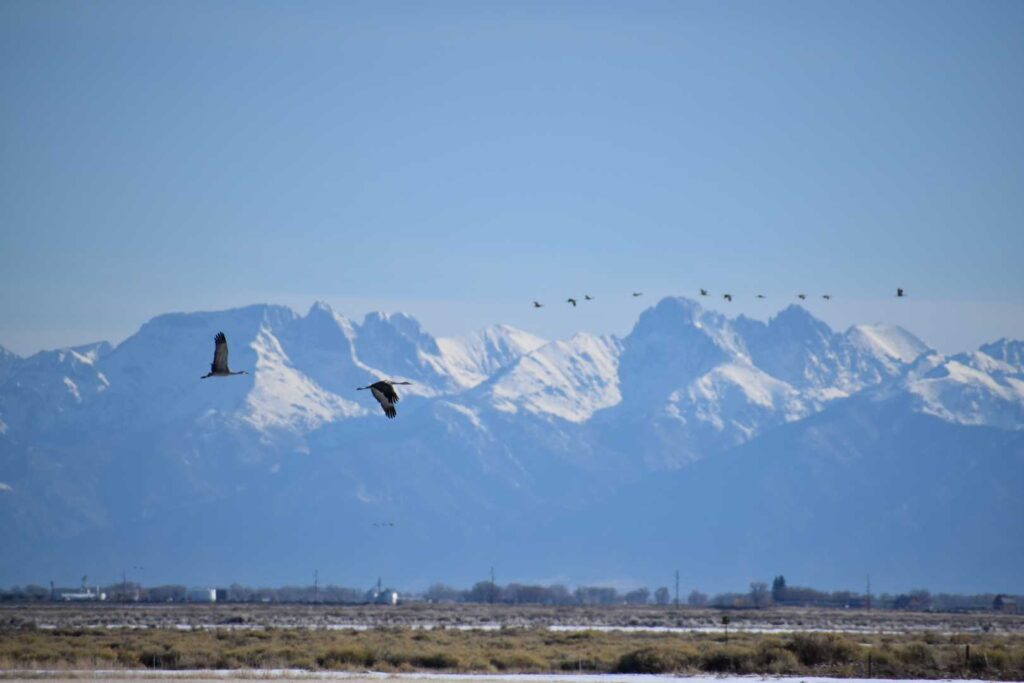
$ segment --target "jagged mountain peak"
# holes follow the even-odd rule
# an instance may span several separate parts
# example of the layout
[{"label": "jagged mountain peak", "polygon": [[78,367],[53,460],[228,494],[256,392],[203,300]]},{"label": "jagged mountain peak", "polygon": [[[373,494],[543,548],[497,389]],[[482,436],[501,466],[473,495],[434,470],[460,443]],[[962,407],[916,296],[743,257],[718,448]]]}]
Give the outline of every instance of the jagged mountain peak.
[{"label": "jagged mountain peak", "polygon": [[816,317],[804,307],[798,304],[790,304],[768,320],[767,328],[779,336],[783,334],[793,337],[804,336],[812,334],[820,336],[830,336],[835,334],[828,324]]},{"label": "jagged mountain peak", "polygon": [[[131,539],[151,536],[172,539],[148,549],[160,555],[152,564],[189,575],[196,556],[225,556],[224,566],[258,551],[268,563],[290,554],[282,539],[295,539],[312,519],[329,520],[301,540],[318,548],[344,525],[345,545],[360,556],[376,556],[358,530],[373,516],[404,516],[424,546],[393,545],[405,563],[461,553],[450,539],[463,538],[471,549],[502,538],[506,525],[550,535],[548,549],[581,531],[594,534],[584,547],[596,547],[609,536],[606,525],[586,525],[593,514],[606,509],[609,494],[632,481],[644,484],[635,506],[615,506],[638,513],[630,524],[647,519],[651,502],[669,501],[659,519],[689,518],[708,506],[677,507],[687,496],[670,487],[655,496],[647,486],[671,477],[667,470],[693,466],[673,484],[694,478],[692,492],[732,490],[738,473],[791,451],[792,443],[809,451],[778,470],[794,491],[823,491],[810,519],[832,495],[820,479],[822,456],[842,468],[834,473],[844,487],[859,459],[883,446],[886,456],[866,470],[856,500],[878,483],[876,468],[910,454],[929,467],[936,447],[961,438],[964,447],[947,449],[952,481],[986,463],[995,475],[979,480],[977,499],[1012,498],[1024,435],[1024,377],[1014,361],[1021,343],[1001,340],[976,351],[947,357],[933,352],[900,327],[856,326],[839,335],[796,306],[766,323],[721,315],[688,299],[669,297],[643,312],[631,334],[621,339],[584,333],[551,342],[499,324],[458,339],[435,339],[410,315],[376,313],[354,322],[320,302],[302,316],[285,307],[263,306],[157,317],[113,350],[96,345],[17,360],[12,375],[0,383],[0,480],[8,487],[0,498],[4,518],[20,521],[0,528],[0,545],[17,553],[2,569],[38,572],[56,563],[104,560]],[[407,379],[397,420],[386,421],[370,393],[354,390],[380,377]],[[218,330],[229,335],[231,367],[251,375],[204,379]],[[720,537],[737,537],[763,523],[763,506],[736,527],[718,527],[702,553],[721,547]],[[739,499],[774,486],[755,476]],[[739,447],[751,457],[741,469],[728,464]],[[936,517],[899,510],[915,524],[931,524]],[[931,491],[944,511],[950,507],[947,488]],[[865,527],[867,537],[893,520],[878,518]],[[801,436],[774,451],[770,444],[788,434]],[[900,491],[914,473],[888,479]],[[712,480],[700,468],[721,461]],[[239,533],[208,535],[208,528],[231,528]],[[668,538],[674,531],[658,527],[651,532]],[[196,538],[210,541],[198,554]],[[524,549],[538,537],[523,535]],[[238,518],[256,521],[235,529]],[[891,441],[902,428],[905,441]]]},{"label": "jagged mountain peak", "polygon": [[979,350],[991,357],[1019,368],[1024,368],[1024,340],[1014,340],[1002,338],[997,341],[982,345]]}]

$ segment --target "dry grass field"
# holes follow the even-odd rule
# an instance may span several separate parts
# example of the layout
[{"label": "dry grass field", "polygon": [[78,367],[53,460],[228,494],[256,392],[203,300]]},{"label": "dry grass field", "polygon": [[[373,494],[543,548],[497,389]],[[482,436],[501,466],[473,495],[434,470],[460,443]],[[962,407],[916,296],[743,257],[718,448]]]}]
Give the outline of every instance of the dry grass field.
[{"label": "dry grass field", "polygon": [[1024,680],[1024,618],[994,614],[952,615],[779,609],[754,612],[730,612],[729,634],[722,632],[721,611],[661,608],[559,608],[469,605],[377,607],[208,605],[204,606],[44,605],[0,608],[0,668],[10,671],[42,669],[304,669],[318,671],[449,672],[472,673],[722,673],[898,678],[973,678]]}]

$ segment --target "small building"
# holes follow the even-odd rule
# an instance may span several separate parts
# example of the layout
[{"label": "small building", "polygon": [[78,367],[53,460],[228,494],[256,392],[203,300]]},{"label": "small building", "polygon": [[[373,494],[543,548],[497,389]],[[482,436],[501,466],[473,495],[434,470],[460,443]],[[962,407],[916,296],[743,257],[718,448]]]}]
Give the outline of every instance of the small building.
[{"label": "small building", "polygon": [[101,592],[97,588],[95,591],[91,589],[84,589],[77,591],[71,591],[61,592],[59,596],[61,600],[78,602],[85,601],[106,601],[106,594]]},{"label": "small building", "polygon": [[217,593],[216,589],[210,588],[194,588],[187,591],[186,599],[188,602],[201,603],[215,603],[217,600]]},{"label": "small building", "polygon": [[1016,598],[1002,594],[998,594],[993,601],[993,610],[997,612],[1008,614],[1017,614],[1018,610],[1017,602]]},{"label": "small building", "polygon": [[399,595],[397,591],[389,590],[385,590],[375,595],[373,600],[375,604],[390,605],[397,605],[399,601]]}]

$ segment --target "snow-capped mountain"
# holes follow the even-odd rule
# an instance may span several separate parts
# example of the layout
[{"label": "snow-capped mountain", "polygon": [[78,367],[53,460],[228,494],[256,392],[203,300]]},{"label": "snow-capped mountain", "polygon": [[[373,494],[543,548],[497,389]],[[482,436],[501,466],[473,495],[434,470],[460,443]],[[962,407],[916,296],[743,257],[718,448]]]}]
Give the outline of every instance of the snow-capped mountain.
[{"label": "snow-capped mountain", "polygon": [[455,377],[462,387],[471,388],[483,382],[520,357],[545,345],[547,340],[506,325],[497,325],[462,338],[441,338],[436,341],[450,374]]},{"label": "snow-capped mountain", "polygon": [[[684,298],[669,297],[644,312],[624,338],[583,334],[550,342],[502,324],[465,337],[436,339],[409,315],[373,313],[356,322],[318,302],[304,316],[286,307],[259,305],[219,312],[158,315],[116,348],[104,343],[40,353],[25,359],[0,350],[0,511],[0,545],[22,549],[0,560],[0,581],[38,579],[30,574],[78,555],[96,561],[140,536],[140,525],[157,534],[218,525],[231,536],[193,533],[212,567],[227,571],[232,558],[254,552],[275,568],[289,555],[279,545],[300,540],[291,530],[329,536],[347,528],[355,548],[445,572],[451,552],[488,562],[503,554],[502,533],[512,529],[525,548],[555,548],[564,534],[584,540],[597,530],[587,516],[602,501],[664,477],[723,476],[719,466],[693,464],[771,455],[774,434],[800,434],[800,452],[831,457],[852,448],[893,450],[885,435],[908,434],[907,425],[941,423],[954,442],[972,443],[972,453],[1022,442],[972,434],[1024,432],[1024,342],[1001,340],[972,352],[943,357],[899,326],[858,325],[839,333],[794,305],[765,322],[725,316]],[[413,382],[402,389],[398,420],[386,421],[372,398],[354,389],[382,377]],[[403,517],[412,533],[400,550],[381,546],[361,525],[380,515]],[[211,360],[215,332],[228,335],[231,367],[249,375],[200,380]],[[154,562],[183,571],[182,559],[194,551],[187,535],[173,547],[146,547]],[[311,514],[345,521],[341,527],[308,524]],[[798,482],[815,468],[807,459],[792,474]],[[268,534],[280,534],[278,549],[262,550]],[[255,520],[253,529],[236,529],[239,518]],[[814,426],[827,415],[827,433]],[[901,448],[918,448],[908,436]]]},{"label": "snow-capped mountain", "polygon": [[982,351],[975,351],[944,357],[934,354],[922,357],[908,372],[903,387],[913,398],[915,406],[922,413],[933,415],[947,421],[967,425],[991,426],[1009,430],[1024,430],[1024,369],[993,357]]},{"label": "snow-capped mountain", "polygon": [[474,403],[482,401],[495,410],[512,414],[522,411],[539,415],[548,415],[573,423],[586,422],[597,411],[618,404],[621,400],[618,382],[618,360],[622,345],[615,337],[599,336],[580,333],[568,340],[551,342],[535,348],[516,359],[471,395]]}]

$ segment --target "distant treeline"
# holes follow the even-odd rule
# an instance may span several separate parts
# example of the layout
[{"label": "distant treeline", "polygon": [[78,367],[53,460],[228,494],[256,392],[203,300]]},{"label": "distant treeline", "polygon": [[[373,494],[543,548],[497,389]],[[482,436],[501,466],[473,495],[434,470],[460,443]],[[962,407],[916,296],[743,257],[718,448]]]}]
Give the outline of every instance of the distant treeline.
[{"label": "distant treeline", "polygon": [[[788,585],[783,576],[776,576],[772,583],[753,582],[745,592],[727,592],[709,595],[696,589],[678,597],[667,587],[639,588],[623,592],[613,587],[581,585],[572,590],[561,584],[543,585],[512,583],[503,585],[483,580],[465,590],[437,583],[421,594],[398,593],[403,602],[468,603],[608,606],[623,605],[642,605],[704,607],[723,609],[759,609],[775,606],[802,606],[919,611],[965,611],[988,610],[1016,613],[1024,596],[1004,593],[959,594],[943,593],[933,594],[923,589],[897,594],[884,593],[872,595],[850,591],[822,591],[806,587]],[[335,586],[286,586],[274,588],[257,588],[234,584],[215,591],[217,602],[246,603],[303,603],[358,604],[389,602],[394,589],[363,589]],[[145,587],[137,583],[126,581],[87,589],[97,595],[102,594],[107,601],[169,603],[212,600],[197,597],[196,590],[177,584]],[[77,595],[80,601],[84,588],[62,588],[27,585],[0,591],[0,602],[39,602],[70,599],[64,595]]]}]

